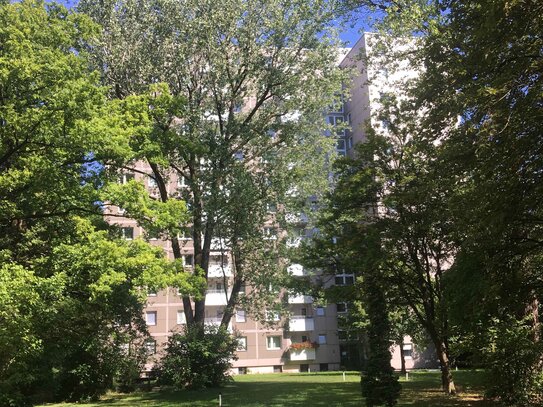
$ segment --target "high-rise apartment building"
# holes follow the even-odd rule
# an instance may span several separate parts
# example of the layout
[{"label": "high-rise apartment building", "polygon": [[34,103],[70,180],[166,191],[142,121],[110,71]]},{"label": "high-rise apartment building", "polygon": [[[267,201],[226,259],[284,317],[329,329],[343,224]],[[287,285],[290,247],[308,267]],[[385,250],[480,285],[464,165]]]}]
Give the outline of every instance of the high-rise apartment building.
[{"label": "high-rise apartment building", "polygon": [[[237,309],[229,328],[238,332],[241,336],[237,353],[238,359],[232,363],[234,373],[256,373],[322,371],[358,367],[362,356],[358,343],[353,343],[348,331],[337,324],[349,311],[349,303],[327,304],[318,304],[308,295],[291,295],[286,292],[289,311],[288,317],[272,312],[265,312],[268,321],[264,323],[253,319],[245,309]],[[350,97],[327,113],[327,121],[333,126],[340,127],[329,135],[336,138],[338,155],[349,155],[356,143],[365,142],[365,125],[386,127],[386,123],[375,123],[374,109],[385,92],[395,91],[388,86],[388,72],[386,67],[367,66],[364,60],[371,51],[373,34],[364,34],[342,60],[339,66],[353,69],[355,73],[350,84],[345,85],[350,89]],[[175,289],[170,288],[154,293],[148,293],[148,303],[145,311],[145,318],[152,339],[148,344],[149,353],[154,353],[163,347],[171,333],[182,329],[186,322],[183,310],[183,301]],[[205,324],[219,324],[226,305],[232,277],[229,254],[219,247],[211,248],[208,285],[205,300],[206,309]],[[120,226],[126,239],[140,238],[145,233],[134,220],[122,217],[122,210],[113,208],[109,221]],[[143,183],[151,194],[159,194],[153,178],[143,175],[152,173],[145,163],[138,163],[132,173],[126,172],[122,178],[123,183],[133,178]],[[400,355],[404,355],[407,368],[417,367],[417,361],[410,338],[406,338],[402,349],[395,347],[392,362],[395,368],[400,368]],[[312,278],[318,278],[324,286],[354,284],[354,274],[322,275],[315,271]],[[186,268],[191,267],[194,261],[191,233],[178,236]],[[167,192],[172,195],[179,194],[186,186],[183,178],[171,176]],[[149,238],[150,243],[161,247],[169,257],[173,259],[173,253],[170,241]],[[293,264],[288,269],[292,276],[303,278],[308,274],[301,265]],[[302,215],[291,221],[298,224],[300,239],[304,236],[305,219]],[[351,129],[345,130],[342,126],[346,121]],[[241,292],[250,292],[250,287],[243,287]],[[277,296],[286,294],[282,290]]]}]

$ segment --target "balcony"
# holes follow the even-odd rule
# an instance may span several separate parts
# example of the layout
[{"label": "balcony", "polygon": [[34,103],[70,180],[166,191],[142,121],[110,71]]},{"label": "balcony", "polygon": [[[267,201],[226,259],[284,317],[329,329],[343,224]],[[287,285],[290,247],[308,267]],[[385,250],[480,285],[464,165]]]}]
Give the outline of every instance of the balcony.
[{"label": "balcony", "polygon": [[289,266],[288,266],[287,270],[290,275],[295,276],[302,276],[306,275],[304,271],[304,269],[302,265],[298,264],[293,264]]},{"label": "balcony", "polygon": [[311,296],[303,295],[289,295],[288,298],[288,303],[291,304],[311,304],[313,303],[313,299]]},{"label": "balcony", "polygon": [[225,250],[228,250],[229,248],[225,240],[225,239],[216,238],[212,238],[211,245],[210,247],[211,251],[216,251],[221,252]]},{"label": "balcony", "polygon": [[289,323],[289,330],[292,332],[305,332],[314,330],[314,321],[312,317],[300,316],[291,316]]},{"label": "balcony", "polygon": [[225,276],[231,278],[232,274],[230,266],[222,266],[219,264],[210,264],[208,268],[208,277],[211,278],[221,278]]},{"label": "balcony", "polygon": [[[204,325],[209,326],[219,327],[221,323],[222,319],[221,317],[210,317],[204,319]],[[227,328],[228,332],[232,333],[233,331],[232,327],[232,323],[230,323]]]},{"label": "balcony", "polygon": [[287,213],[285,216],[285,220],[290,224],[304,224],[308,223],[309,220],[307,215],[303,213]]},{"label": "balcony", "polygon": [[220,325],[222,318],[216,317],[214,318],[205,318],[204,320],[204,324],[210,326],[220,326]]},{"label": "balcony", "polygon": [[[227,298],[225,294],[224,290],[210,289],[208,289],[206,293],[205,301],[205,305],[208,306],[223,306],[227,305]],[[228,297],[230,297],[231,293],[230,289],[228,292]]]},{"label": "balcony", "polygon": [[315,360],[316,358],[316,353],[315,349],[302,349],[298,350],[290,349],[290,361],[302,361]]}]

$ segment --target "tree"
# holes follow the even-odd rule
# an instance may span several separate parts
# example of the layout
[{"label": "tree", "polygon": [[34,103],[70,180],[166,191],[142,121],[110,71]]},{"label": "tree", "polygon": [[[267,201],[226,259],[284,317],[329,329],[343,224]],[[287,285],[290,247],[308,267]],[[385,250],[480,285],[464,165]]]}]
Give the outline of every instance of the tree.
[{"label": "tree", "polygon": [[[490,3],[476,1],[382,2],[387,11],[379,26],[389,38],[417,34],[418,50],[411,54],[411,63],[424,68],[411,93],[422,120],[416,137],[440,147],[433,159],[448,190],[443,205],[443,216],[452,226],[448,233],[454,247],[454,264],[444,277],[448,287],[449,313],[454,316],[453,334],[458,337],[462,348],[490,367],[495,378],[491,391],[509,403],[525,403],[538,392],[537,377],[541,369],[540,321],[539,312],[540,282],[541,236],[540,232],[541,194],[540,186],[541,148],[539,128],[541,124],[541,21],[535,17],[541,12],[541,4],[533,1],[513,2],[504,0]],[[531,342],[523,355],[510,358],[519,347],[524,347]],[[390,60],[399,54],[388,48]],[[505,384],[498,378],[510,377]]]},{"label": "tree", "polygon": [[[461,336],[477,338],[470,347],[491,367],[494,380],[491,392],[509,403],[526,403],[541,390],[537,384],[541,369],[541,326],[540,322],[541,268],[541,169],[542,163],[540,126],[543,120],[540,98],[542,87],[540,22],[533,13],[541,13],[541,4],[532,1],[517,3],[499,0],[488,7],[480,2],[442,3],[452,11],[443,21],[438,30],[429,34],[425,43],[426,73],[421,79],[420,100],[429,110],[428,128],[432,129],[433,137],[439,131],[444,142],[443,166],[451,175],[456,191],[452,206],[458,231],[458,255],[451,279],[470,273],[475,283],[468,288],[479,301],[473,312],[460,319],[459,332]],[[457,280],[450,296],[464,297]],[[447,72],[447,80],[438,79],[437,70]],[[510,358],[519,348],[525,349],[526,353]],[[463,306],[455,311],[457,316],[462,312]]]},{"label": "tree", "polygon": [[[145,163],[144,173],[157,183],[160,201],[166,203],[181,196],[189,205],[191,230],[195,264],[207,279],[212,248],[232,256],[233,281],[231,294],[225,288],[228,304],[223,315],[222,326],[226,328],[239,301],[264,303],[276,300],[275,287],[286,275],[279,244],[285,235],[272,232],[288,228],[283,207],[295,213],[307,197],[324,189],[328,155],[334,143],[323,136],[323,112],[336,97],[343,75],[336,67],[335,37],[331,25],[335,3],[319,0],[314,2],[244,1],[232,0],[222,4],[212,1],[193,1],[183,2],[131,1],[80,2],[79,9],[88,13],[103,26],[102,43],[90,49],[96,66],[101,70],[103,83],[111,85],[113,99],[140,100],[140,131],[132,139],[132,160],[110,168],[114,170],[134,169],[134,163]],[[187,323],[202,323],[205,315],[204,289],[200,298],[183,298]],[[175,234],[163,233],[171,242],[174,258],[181,259],[181,246]],[[168,191],[168,183],[181,179],[187,185],[174,194]],[[253,287],[255,295],[241,298],[239,294],[245,285]],[[263,225],[269,223],[268,238],[263,238]],[[268,213],[266,206],[280,208],[273,214]],[[139,213],[126,213],[141,222]]]},{"label": "tree", "polygon": [[[415,318],[428,334],[436,350],[436,356],[441,366],[444,391],[455,392],[450,369],[449,334],[447,309],[444,297],[442,278],[453,252],[447,216],[443,216],[446,184],[442,184],[439,172],[433,168],[429,158],[435,154],[433,146],[410,136],[414,131],[414,127],[403,123],[416,123],[416,120],[400,120],[398,115],[407,115],[406,110],[396,111],[386,135],[370,131],[367,142],[358,146],[356,158],[342,161],[338,168],[338,180],[331,197],[331,201],[323,222],[324,235],[329,239],[334,235],[338,243],[337,248],[347,269],[364,276],[371,276],[387,287],[385,297],[391,309],[409,307]],[[392,100],[388,108],[394,110]]]},{"label": "tree", "polygon": [[99,76],[89,71],[83,44],[88,44],[99,31],[89,18],[57,5],[30,0],[14,3],[0,2],[0,171],[0,255],[3,263],[0,274],[0,405],[22,405],[41,400],[95,398],[110,386],[120,360],[126,358],[125,345],[137,348],[147,333],[141,314],[144,302],[142,287],[179,286],[182,292],[188,292],[197,280],[178,273],[175,265],[166,261],[161,252],[143,243],[121,241],[115,231],[104,223],[99,190],[105,180],[104,165],[121,159],[129,149],[127,135],[131,130],[118,106],[107,101],[105,89],[98,84]]}]

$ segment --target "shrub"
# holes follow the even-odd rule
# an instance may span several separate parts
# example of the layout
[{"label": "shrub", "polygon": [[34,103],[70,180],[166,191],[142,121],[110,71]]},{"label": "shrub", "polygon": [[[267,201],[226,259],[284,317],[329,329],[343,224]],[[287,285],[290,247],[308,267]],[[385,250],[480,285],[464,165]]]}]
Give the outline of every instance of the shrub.
[{"label": "shrub", "polygon": [[488,397],[498,397],[507,405],[525,406],[531,403],[537,403],[543,387],[542,382],[541,364],[542,346],[540,341],[535,341],[532,327],[525,321],[518,321],[513,318],[507,320],[495,322],[495,326],[489,330],[493,339],[487,350],[487,355],[490,368],[491,385],[487,392]]},{"label": "shrub", "polygon": [[235,352],[238,346],[237,336],[231,334],[224,329],[215,327],[196,325],[186,326],[183,333],[175,334],[170,337],[163,357],[155,369],[158,377],[158,384],[163,385],[172,385],[178,388],[189,388],[193,389],[219,386],[230,380],[229,370],[231,366],[231,361],[237,359]]}]

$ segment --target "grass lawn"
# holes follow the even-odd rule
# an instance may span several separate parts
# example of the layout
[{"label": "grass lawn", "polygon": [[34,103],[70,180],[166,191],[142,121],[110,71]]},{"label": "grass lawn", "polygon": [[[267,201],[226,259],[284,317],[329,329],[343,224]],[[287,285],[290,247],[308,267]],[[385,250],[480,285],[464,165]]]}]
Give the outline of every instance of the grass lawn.
[{"label": "grass lawn", "polygon": [[[130,395],[108,394],[101,402],[85,404],[86,407],[128,407],[137,406],[160,407],[193,407],[218,406],[218,394],[222,393],[223,407],[305,406],[316,407],[363,406],[363,400],[360,394],[359,373],[347,373],[345,383],[340,372],[328,372],[327,373],[275,374],[250,375],[236,376],[234,382],[221,389],[211,389],[200,391],[160,391],[138,392]],[[442,407],[471,406],[482,407],[499,405],[497,403],[483,400],[481,394],[482,372],[459,371],[454,373],[457,386],[461,393],[455,397],[448,397],[439,391],[440,381],[439,372],[414,372],[409,374],[409,382],[401,377],[402,393],[398,406],[438,406]],[[58,407],[81,406],[81,404],[48,404],[47,407]]]}]

